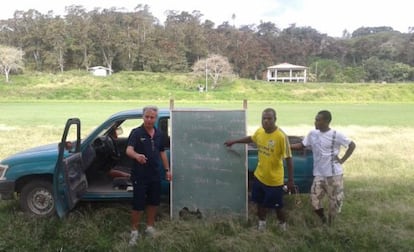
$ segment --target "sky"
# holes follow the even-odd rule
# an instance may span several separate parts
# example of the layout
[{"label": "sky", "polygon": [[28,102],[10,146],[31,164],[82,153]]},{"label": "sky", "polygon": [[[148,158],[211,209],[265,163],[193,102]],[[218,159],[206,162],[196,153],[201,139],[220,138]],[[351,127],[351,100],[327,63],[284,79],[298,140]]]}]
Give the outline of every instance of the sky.
[{"label": "sky", "polygon": [[[345,29],[351,33],[361,27],[389,26],[400,32],[407,33],[410,26],[414,26],[413,10],[414,2],[407,0],[382,1],[376,0],[349,0],[345,1],[333,0],[241,0],[237,1],[231,0],[147,0],[48,0],[36,1],[32,0],[11,0],[0,7],[0,20],[11,18],[16,10],[23,11],[34,9],[46,15],[51,9],[55,15],[65,15],[65,6],[76,5],[81,5],[88,11],[98,8],[122,8],[128,11],[133,11],[138,4],[148,5],[151,13],[163,23],[166,17],[166,11],[170,10],[179,11],[185,11],[192,13],[195,9],[203,15],[202,22],[206,19],[213,21],[216,26],[226,22],[237,27],[253,24],[257,25],[263,22],[272,22],[281,30],[294,24],[298,27],[309,26],[324,34],[334,37],[341,37]],[[231,19],[234,13],[235,19]]]}]

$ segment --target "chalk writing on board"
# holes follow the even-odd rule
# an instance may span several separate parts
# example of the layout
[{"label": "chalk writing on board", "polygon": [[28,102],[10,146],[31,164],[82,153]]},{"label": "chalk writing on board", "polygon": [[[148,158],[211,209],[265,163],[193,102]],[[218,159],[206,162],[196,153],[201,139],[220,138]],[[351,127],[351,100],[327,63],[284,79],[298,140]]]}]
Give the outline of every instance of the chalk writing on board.
[{"label": "chalk writing on board", "polygon": [[178,217],[181,210],[186,209],[190,211],[200,211],[205,216],[223,214],[247,215],[247,161],[247,150],[245,145],[236,145],[229,149],[223,144],[226,139],[244,137],[246,133],[246,110],[240,110],[223,111],[217,110],[194,111],[188,110],[173,110],[171,116],[172,133],[171,144],[171,165],[174,174],[172,184],[171,199],[172,217]]}]

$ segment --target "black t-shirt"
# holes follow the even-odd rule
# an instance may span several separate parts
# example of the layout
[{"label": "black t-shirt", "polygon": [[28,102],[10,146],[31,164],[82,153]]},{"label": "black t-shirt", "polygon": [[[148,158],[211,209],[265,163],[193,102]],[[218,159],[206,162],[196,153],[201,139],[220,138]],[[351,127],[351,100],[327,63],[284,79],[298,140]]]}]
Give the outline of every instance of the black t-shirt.
[{"label": "black t-shirt", "polygon": [[144,154],[147,158],[147,162],[144,164],[140,164],[135,159],[134,166],[131,170],[131,178],[133,181],[138,179],[142,179],[150,181],[161,181],[160,172],[162,164],[160,156],[160,152],[164,151],[164,145],[163,136],[162,132],[155,128],[155,130],[153,138],[149,135],[142,125],[134,129],[133,129],[129,137],[128,142],[128,146],[132,146],[137,153]]}]

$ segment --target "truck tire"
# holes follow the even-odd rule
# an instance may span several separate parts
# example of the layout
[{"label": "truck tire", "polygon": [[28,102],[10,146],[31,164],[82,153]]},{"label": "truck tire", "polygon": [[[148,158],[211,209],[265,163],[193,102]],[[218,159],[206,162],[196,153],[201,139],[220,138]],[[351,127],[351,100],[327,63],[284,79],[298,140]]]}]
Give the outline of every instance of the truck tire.
[{"label": "truck tire", "polygon": [[55,214],[55,204],[53,196],[53,190],[52,183],[44,180],[35,180],[28,183],[22,188],[20,196],[20,205],[23,211],[32,216],[41,217],[49,217]]}]

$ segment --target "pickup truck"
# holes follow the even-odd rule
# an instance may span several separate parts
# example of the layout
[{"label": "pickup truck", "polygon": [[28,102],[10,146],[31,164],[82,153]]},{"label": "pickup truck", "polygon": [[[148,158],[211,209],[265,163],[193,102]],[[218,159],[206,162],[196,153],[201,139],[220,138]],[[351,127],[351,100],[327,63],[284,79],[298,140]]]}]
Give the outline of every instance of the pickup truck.
[{"label": "pickup truck", "polygon": [[[111,116],[96,128],[85,138],[81,140],[81,121],[77,118],[71,118],[67,120],[60,142],[43,146],[32,148],[13,155],[0,161],[0,200],[18,199],[22,210],[33,216],[44,217],[56,215],[63,217],[80,201],[127,200],[132,199],[132,194],[128,174],[132,160],[126,156],[125,150],[130,131],[142,123],[142,109],[137,109],[119,112]],[[293,151],[295,185],[300,193],[308,193],[312,181],[312,169],[313,161],[311,151]],[[167,136],[165,144],[168,156],[170,143],[170,109],[160,109],[156,125]],[[257,148],[248,145],[248,173],[250,178],[257,165]],[[162,193],[168,196],[170,192],[169,181],[164,179],[164,169],[160,166],[162,181]],[[298,137],[288,137],[292,141],[297,141]]]}]

